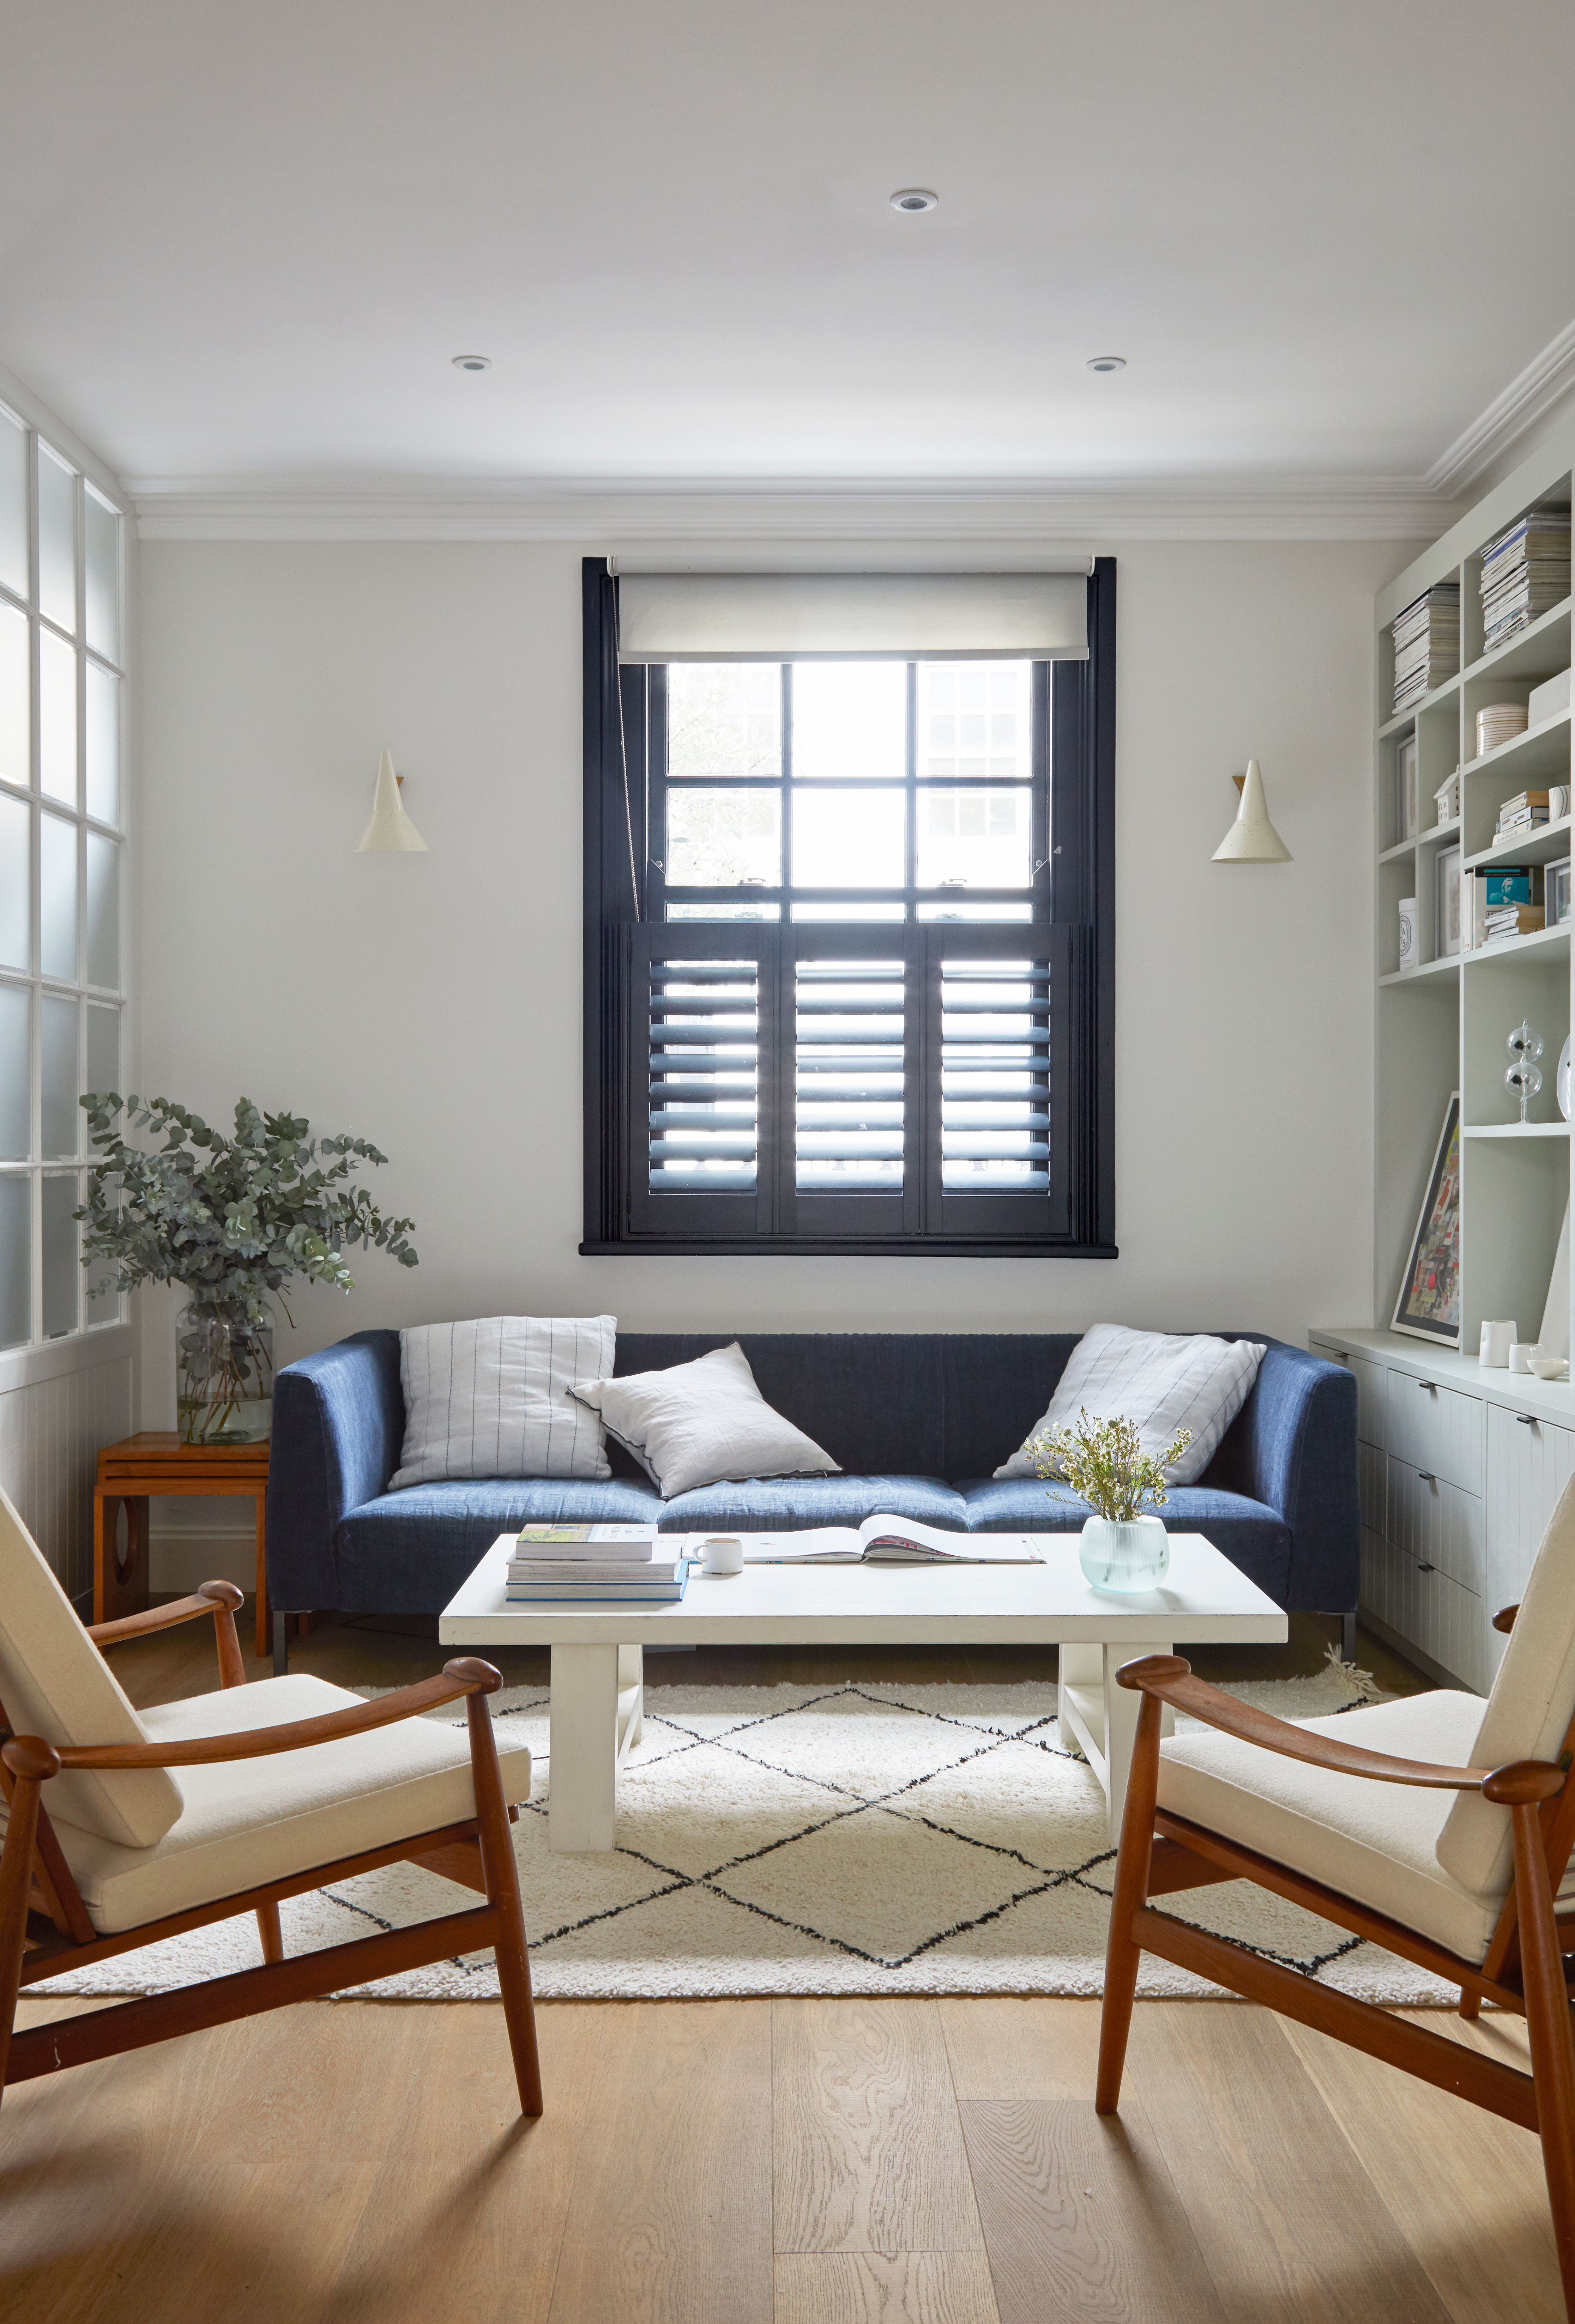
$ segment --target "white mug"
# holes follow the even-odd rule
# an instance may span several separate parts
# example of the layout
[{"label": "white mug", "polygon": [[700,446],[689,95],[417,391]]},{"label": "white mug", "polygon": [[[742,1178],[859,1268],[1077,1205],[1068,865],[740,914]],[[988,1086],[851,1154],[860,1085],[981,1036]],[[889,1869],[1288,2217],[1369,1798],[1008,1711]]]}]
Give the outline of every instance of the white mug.
[{"label": "white mug", "polygon": [[1511,1345],[1508,1357],[1508,1370],[1512,1374],[1531,1375],[1532,1359],[1541,1351],[1536,1343],[1521,1343],[1517,1342]]},{"label": "white mug", "polygon": [[1506,1369],[1509,1366],[1511,1350],[1516,1340],[1516,1325],[1513,1320],[1504,1321],[1483,1321],[1481,1327],[1479,1366],[1490,1368]]},{"label": "white mug", "polygon": [[740,1537],[719,1536],[708,1537],[702,1543],[704,1573],[709,1576],[729,1576],[740,1574],[743,1568],[743,1544]]}]

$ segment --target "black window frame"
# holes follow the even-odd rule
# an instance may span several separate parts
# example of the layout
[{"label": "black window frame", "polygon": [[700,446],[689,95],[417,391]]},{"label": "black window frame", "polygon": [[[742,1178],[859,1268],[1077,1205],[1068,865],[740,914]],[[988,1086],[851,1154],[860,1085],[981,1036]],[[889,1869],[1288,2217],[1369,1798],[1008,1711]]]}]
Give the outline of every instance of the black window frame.
[{"label": "black window frame", "polygon": [[[1114,1157],[1116,559],[1096,558],[1088,582],[1089,659],[1035,666],[1036,712],[1050,738],[1049,818],[1054,844],[1035,890],[1033,921],[792,921],[784,898],[780,921],[665,920],[662,872],[652,864],[662,690],[644,668],[617,666],[616,582],[603,558],[582,561],[584,640],[584,1231],[580,1254],[1116,1257]],[[788,1036],[796,961],[824,947],[830,935],[839,959],[874,952],[903,957],[913,997],[906,1074],[922,1169],[906,1174],[903,1194],[796,1194],[792,1187],[792,1049]],[[1036,954],[1049,961],[1052,1072],[1051,1196],[941,1189],[939,1121],[940,983],[942,960],[1020,957],[1031,933]],[[758,965],[761,1023],[772,1064],[761,1076],[757,1186],[750,1194],[650,1194],[647,1183],[651,965],[663,958],[753,959]],[[1034,861],[1045,847],[1036,806]]]}]

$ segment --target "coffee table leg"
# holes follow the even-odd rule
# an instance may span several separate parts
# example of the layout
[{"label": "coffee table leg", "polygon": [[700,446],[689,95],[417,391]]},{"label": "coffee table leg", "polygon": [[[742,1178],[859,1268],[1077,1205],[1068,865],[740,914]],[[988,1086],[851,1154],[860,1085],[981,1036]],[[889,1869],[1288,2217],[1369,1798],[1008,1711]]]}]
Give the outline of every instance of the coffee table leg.
[{"label": "coffee table leg", "polygon": [[551,1656],[549,1838],[555,1852],[605,1852],[615,1849],[617,1745],[618,1646],[552,1644]]},{"label": "coffee table leg", "polygon": [[1121,1688],[1116,1683],[1116,1673],[1125,1664],[1150,1655],[1169,1655],[1172,1650],[1169,1641],[1104,1646],[1105,1769],[1110,1837],[1115,1842],[1119,1837],[1142,1697],[1138,1691]]}]

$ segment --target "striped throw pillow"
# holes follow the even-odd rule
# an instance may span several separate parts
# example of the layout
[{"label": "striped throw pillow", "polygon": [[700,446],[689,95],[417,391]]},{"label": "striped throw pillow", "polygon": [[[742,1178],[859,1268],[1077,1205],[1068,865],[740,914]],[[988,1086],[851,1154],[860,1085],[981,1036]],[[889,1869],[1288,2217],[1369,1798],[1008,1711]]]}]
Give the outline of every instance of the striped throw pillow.
[{"label": "striped throw pillow", "polygon": [[569,1395],[570,1381],[612,1371],[616,1344],[616,1317],[583,1318],[500,1317],[401,1330],[401,1372],[405,1408],[405,1428],[401,1460],[388,1489],[445,1479],[505,1478],[607,1479],[610,1474],[600,1417]]},{"label": "striped throw pillow", "polygon": [[[1253,1387],[1265,1348],[1257,1343],[1204,1335],[1171,1335],[1101,1323],[1087,1332],[1073,1351],[1048,1407],[1031,1435],[1075,1423],[1081,1410],[1097,1419],[1126,1417],[1137,1423],[1142,1450],[1154,1455],[1167,1448],[1181,1427],[1191,1429],[1193,1438],[1181,1460],[1164,1471],[1168,1484],[1189,1485],[1200,1479]],[[1032,1477],[1037,1472],[1025,1449],[1021,1449],[994,1472],[996,1478]]]}]

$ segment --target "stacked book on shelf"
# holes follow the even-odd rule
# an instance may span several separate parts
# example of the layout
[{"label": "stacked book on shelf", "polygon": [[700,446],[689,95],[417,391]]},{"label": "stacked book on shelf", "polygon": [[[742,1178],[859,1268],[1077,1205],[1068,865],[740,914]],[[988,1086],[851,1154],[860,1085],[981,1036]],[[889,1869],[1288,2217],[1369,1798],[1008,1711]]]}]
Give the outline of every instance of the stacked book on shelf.
[{"label": "stacked book on shelf", "polygon": [[1472,949],[1541,930],[1544,925],[1543,867],[1536,865],[1483,866],[1466,875],[1467,894],[1463,903],[1461,933],[1466,948]]},{"label": "stacked book on shelf", "polygon": [[1495,835],[1496,841],[1524,835],[1567,817],[1570,812],[1570,787],[1553,785],[1546,789],[1526,789],[1504,801],[1499,808]]},{"label": "stacked book on shelf", "polygon": [[1458,583],[1437,583],[1396,616],[1393,632],[1394,667],[1394,714],[1399,715],[1454,672],[1459,663],[1459,593]]},{"label": "stacked book on shelf", "polygon": [[[505,1597],[510,1603],[676,1602],[683,1597],[690,1563],[681,1553],[682,1536],[662,1538],[653,1525],[587,1523],[527,1526],[518,1534],[507,1567]],[[657,1557],[658,1544],[675,1554]]]},{"label": "stacked book on shelf", "polygon": [[1480,583],[1484,624],[1484,650],[1488,650],[1512,638],[1570,593],[1571,521],[1570,506],[1550,503],[1532,509],[1483,549]]}]

